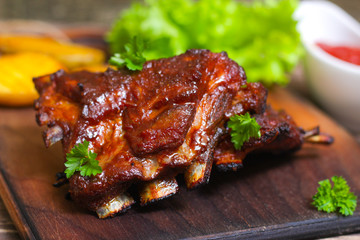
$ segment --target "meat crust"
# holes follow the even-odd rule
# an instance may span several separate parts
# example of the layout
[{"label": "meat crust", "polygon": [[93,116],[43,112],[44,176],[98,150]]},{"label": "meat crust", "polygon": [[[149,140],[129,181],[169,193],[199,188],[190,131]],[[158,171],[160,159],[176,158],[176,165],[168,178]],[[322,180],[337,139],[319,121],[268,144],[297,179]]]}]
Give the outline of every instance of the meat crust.
[{"label": "meat crust", "polygon": [[231,115],[249,112],[260,115],[264,110],[267,92],[261,84],[247,83],[244,70],[224,53],[213,53],[207,50],[190,50],[183,54],[172,58],[149,61],[144,64],[143,70],[134,72],[123,69],[116,71],[109,69],[103,73],[95,73],[83,72],[67,73],[63,71],[34,79],[35,86],[41,97],[35,102],[36,118],[39,125],[46,125],[50,128],[44,132],[45,146],[50,146],[58,140],[62,141],[64,153],[68,153],[74,145],[89,140],[89,148],[97,154],[97,160],[104,171],[93,177],[84,177],[77,173],[70,178],[70,192],[73,199],[94,212],[108,202],[125,192],[132,183],[149,182],[158,179],[169,178],[168,182],[173,183],[172,176],[192,168],[197,164],[206,164],[206,170],[201,177],[206,180],[200,182],[188,176],[188,186],[194,186],[206,181],[210,173],[215,147],[225,133],[225,123]]},{"label": "meat crust", "polygon": [[276,154],[282,154],[300,149],[304,141],[304,136],[305,132],[297,126],[293,119],[283,111],[275,111],[269,105],[263,114],[256,114],[255,117],[257,122],[261,127],[260,131],[262,136],[259,139],[255,138],[251,138],[243,144],[242,149],[236,150],[231,142],[230,134],[227,134],[225,138],[219,143],[214,153],[214,162],[219,169],[224,171],[231,170],[236,170],[243,167],[243,161],[247,154],[255,152],[262,152]]}]

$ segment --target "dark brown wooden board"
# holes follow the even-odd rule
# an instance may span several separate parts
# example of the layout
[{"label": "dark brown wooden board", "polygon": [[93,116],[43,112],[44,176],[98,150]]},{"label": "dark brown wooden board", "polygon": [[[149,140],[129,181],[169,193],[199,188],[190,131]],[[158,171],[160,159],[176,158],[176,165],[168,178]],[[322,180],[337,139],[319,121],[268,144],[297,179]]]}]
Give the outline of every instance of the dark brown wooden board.
[{"label": "dark brown wooden board", "polygon": [[312,195],[316,192],[317,182],[335,175],[341,175],[347,179],[352,190],[358,197],[360,192],[360,147],[352,136],[332,120],[306,101],[282,89],[276,89],[270,93],[270,100],[276,109],[282,108],[292,115],[298,124],[306,128],[320,125],[323,132],[329,133],[335,137],[334,144],[327,146],[306,144],[295,155],[278,157],[266,156],[248,158],[243,169],[235,173],[221,173],[214,171],[209,184],[199,189],[191,191],[186,190],[180,176],[180,193],[168,199],[163,200],[151,206],[141,208],[137,205],[124,214],[110,219],[100,220],[93,214],[76,206],[73,202],[65,199],[67,186],[59,189],[51,186],[55,179],[55,173],[63,170],[63,157],[60,145],[56,145],[47,150],[44,146],[41,135],[41,129],[35,123],[34,111],[30,108],[0,108],[0,192],[7,208],[20,233],[24,238],[37,239],[177,239],[182,238],[209,239],[235,239],[239,238],[250,239],[296,239],[322,237],[360,231],[360,211],[356,210],[354,216],[346,217],[316,211],[310,204]]}]

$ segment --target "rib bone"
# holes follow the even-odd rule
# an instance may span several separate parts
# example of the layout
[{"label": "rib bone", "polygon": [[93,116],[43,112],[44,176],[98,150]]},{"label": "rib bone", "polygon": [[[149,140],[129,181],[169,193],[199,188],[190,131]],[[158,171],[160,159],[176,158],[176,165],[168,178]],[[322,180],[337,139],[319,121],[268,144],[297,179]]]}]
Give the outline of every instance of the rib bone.
[{"label": "rib bone", "polygon": [[[204,183],[207,183],[209,179],[209,174],[206,173],[210,173],[212,164],[206,163],[194,162],[193,164],[189,166],[189,167],[185,173],[185,177],[186,185],[188,189],[192,189]],[[210,169],[210,170],[207,169],[211,168]]]},{"label": "rib bone", "polygon": [[45,144],[47,148],[51,146],[62,139],[63,137],[63,131],[61,127],[57,125],[53,127],[52,127],[47,130],[43,132],[43,137]]},{"label": "rib bone", "polygon": [[155,201],[169,197],[177,193],[178,191],[178,184],[175,178],[168,178],[166,179],[157,179],[150,182],[145,183],[140,191],[140,204],[143,206]]},{"label": "rib bone", "polygon": [[123,193],[112,199],[96,210],[96,212],[99,218],[103,218],[112,217],[116,215],[114,214],[120,213],[128,209],[134,202],[133,198],[126,193]]}]

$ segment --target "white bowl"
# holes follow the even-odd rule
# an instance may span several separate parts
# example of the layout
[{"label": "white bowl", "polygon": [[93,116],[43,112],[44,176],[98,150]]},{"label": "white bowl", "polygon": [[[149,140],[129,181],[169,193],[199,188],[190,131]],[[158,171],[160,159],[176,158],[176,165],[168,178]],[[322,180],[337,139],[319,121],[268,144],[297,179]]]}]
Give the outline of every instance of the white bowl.
[{"label": "white bowl", "polygon": [[300,3],[299,7],[295,13],[295,18],[299,20],[298,29],[301,35],[302,42],[306,51],[306,55],[304,63],[308,86],[311,95],[325,110],[347,128],[356,133],[360,133],[360,66],[346,62],[330,55],[315,44],[319,42],[331,45],[347,46],[360,48],[360,24],[343,10],[334,4],[326,1],[305,1]]}]

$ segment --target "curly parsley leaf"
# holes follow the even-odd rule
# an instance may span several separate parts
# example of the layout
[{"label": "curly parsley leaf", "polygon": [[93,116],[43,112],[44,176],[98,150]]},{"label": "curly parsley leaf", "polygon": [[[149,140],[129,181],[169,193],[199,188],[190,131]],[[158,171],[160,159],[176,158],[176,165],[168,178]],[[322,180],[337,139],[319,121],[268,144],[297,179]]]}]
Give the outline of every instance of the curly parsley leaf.
[{"label": "curly parsley leaf", "polygon": [[324,211],[328,213],[338,211],[342,214],[346,216],[352,215],[356,208],[357,204],[357,198],[354,193],[350,192],[350,188],[344,178],[340,176],[333,176],[331,179],[334,185],[332,186],[329,179],[324,180],[319,182],[319,186],[317,190],[317,193],[313,196],[313,200],[312,204],[320,211]]},{"label": "curly parsley leaf", "polygon": [[85,140],[82,144],[80,143],[74,146],[70,152],[66,154],[66,158],[67,160],[65,163],[66,168],[65,173],[67,178],[70,178],[76,171],[80,171],[80,175],[84,176],[88,176],[95,175],[102,172],[102,168],[99,166],[99,162],[96,160],[97,154],[89,150],[88,151],[89,143],[89,142]]},{"label": "curly parsley leaf", "polygon": [[144,56],[143,57],[143,53],[146,48],[146,44],[144,40],[140,37],[136,36],[134,36],[130,41],[129,43],[125,44],[124,49],[126,50],[121,53],[116,53],[110,58],[109,63],[110,64],[119,68],[125,66],[130,70],[136,71],[137,70],[142,70],[144,64],[146,60]]},{"label": "curly parsley leaf", "polygon": [[251,117],[249,113],[247,113],[243,115],[235,115],[231,117],[227,124],[228,127],[231,128],[231,140],[234,145],[235,149],[241,149],[242,146],[244,142],[248,141],[251,137],[257,138],[261,138],[260,126],[256,121],[256,119]]}]

